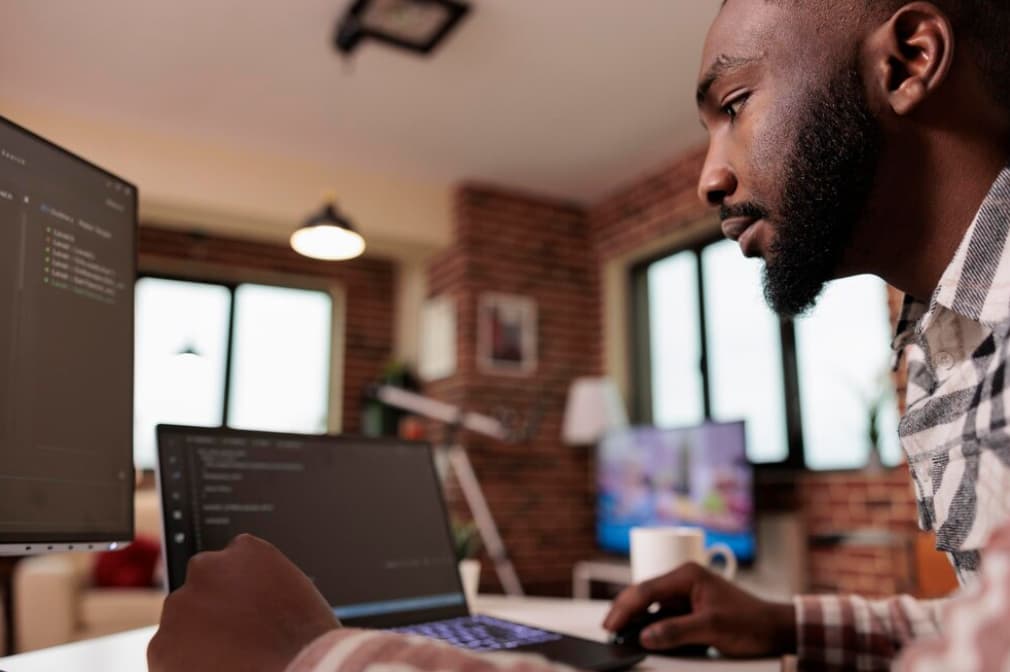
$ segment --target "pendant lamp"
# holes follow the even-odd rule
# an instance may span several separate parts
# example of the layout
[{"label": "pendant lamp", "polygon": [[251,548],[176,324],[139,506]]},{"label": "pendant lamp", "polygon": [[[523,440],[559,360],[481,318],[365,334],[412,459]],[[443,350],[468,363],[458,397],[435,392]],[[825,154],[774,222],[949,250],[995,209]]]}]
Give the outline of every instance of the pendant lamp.
[{"label": "pendant lamp", "polygon": [[334,201],[328,200],[319,211],[312,215],[291,235],[290,244],[295,251],[309,258],[330,261],[339,261],[352,259],[361,255],[366,247],[365,241],[350,221],[340,213]]}]

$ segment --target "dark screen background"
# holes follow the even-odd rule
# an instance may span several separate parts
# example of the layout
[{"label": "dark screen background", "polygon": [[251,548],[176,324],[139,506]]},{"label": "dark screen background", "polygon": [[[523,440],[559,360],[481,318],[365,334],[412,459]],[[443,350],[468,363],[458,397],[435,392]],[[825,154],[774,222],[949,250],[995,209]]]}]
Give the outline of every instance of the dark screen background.
[{"label": "dark screen background", "polygon": [[438,482],[427,445],[340,437],[296,437],[224,430],[175,429],[163,427],[159,429],[160,478],[166,518],[170,584],[173,589],[184,583],[186,562],[195,552],[223,549],[238,533],[250,532],[275,544],[314,581],[333,607],[462,592]]},{"label": "dark screen background", "polygon": [[0,543],[119,540],[132,538],[133,463],[132,458],[133,384],[133,287],[136,271],[136,189],[0,119]]}]

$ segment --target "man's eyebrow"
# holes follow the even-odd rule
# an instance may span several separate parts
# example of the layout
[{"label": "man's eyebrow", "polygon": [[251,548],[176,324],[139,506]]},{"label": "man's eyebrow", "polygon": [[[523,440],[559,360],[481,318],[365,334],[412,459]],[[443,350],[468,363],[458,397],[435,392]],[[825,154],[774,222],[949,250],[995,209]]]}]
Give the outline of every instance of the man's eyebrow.
[{"label": "man's eyebrow", "polygon": [[722,77],[729,73],[742,68],[760,60],[761,56],[745,57],[734,57],[723,54],[718,57],[701,80],[697,89],[696,98],[697,103],[700,107],[707,96],[712,86]]}]

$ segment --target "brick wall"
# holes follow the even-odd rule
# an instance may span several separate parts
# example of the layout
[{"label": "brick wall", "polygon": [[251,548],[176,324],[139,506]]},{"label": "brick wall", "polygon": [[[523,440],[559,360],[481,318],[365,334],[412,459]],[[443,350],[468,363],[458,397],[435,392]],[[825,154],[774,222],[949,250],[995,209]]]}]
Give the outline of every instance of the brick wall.
[{"label": "brick wall", "polygon": [[690,151],[655,172],[619,189],[592,208],[590,215],[594,244],[601,264],[639,249],[658,239],[696,223],[710,212],[697,197],[697,182],[705,157],[704,148],[698,148]]},{"label": "brick wall", "polygon": [[808,587],[813,592],[853,592],[872,597],[916,591],[914,568],[915,541],[918,535],[916,507],[907,468],[900,467],[875,475],[852,472],[808,474],[800,481],[799,492],[800,509],[805,518],[810,544]]},{"label": "brick wall", "polygon": [[238,239],[204,236],[146,225],[141,227],[139,238],[140,272],[163,268],[164,263],[192,262],[237,270],[240,278],[242,269],[253,271],[317,278],[325,282],[343,286],[346,292],[344,373],[343,390],[343,422],[345,432],[356,432],[360,426],[362,392],[366,385],[374,381],[391,357],[393,346],[394,275],[396,265],[390,261],[368,257],[340,263],[316,261],[297,254],[287,246]]},{"label": "brick wall", "polygon": [[[590,450],[564,445],[559,437],[568,387],[574,377],[600,373],[600,307],[597,272],[585,211],[571,204],[471,183],[456,190],[454,209],[454,244],[431,263],[429,278],[430,294],[453,297],[457,308],[458,370],[453,377],[427,385],[426,393],[486,414],[505,408],[527,416],[536,408],[544,414],[533,440],[511,446],[477,436],[468,436],[465,445],[526,591],[538,594],[568,594],[573,564],[596,553],[593,534],[594,506]],[[539,347],[537,372],[528,378],[482,373],[476,365],[477,309],[480,294],[491,291],[531,297],[538,305]],[[486,557],[483,587],[493,589],[498,585]],[[457,514],[465,511],[456,490],[450,487],[450,497]]]}]

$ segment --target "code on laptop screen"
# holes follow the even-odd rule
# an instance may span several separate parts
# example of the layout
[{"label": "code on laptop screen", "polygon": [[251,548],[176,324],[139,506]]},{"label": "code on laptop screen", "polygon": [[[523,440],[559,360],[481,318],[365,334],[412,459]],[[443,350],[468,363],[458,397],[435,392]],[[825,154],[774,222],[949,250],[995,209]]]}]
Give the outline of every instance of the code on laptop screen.
[{"label": "code on laptop screen", "polygon": [[404,442],[330,437],[282,435],[255,432],[160,427],[159,432],[160,481],[166,526],[166,541],[170,587],[174,589],[184,584],[186,563],[195,552],[223,549],[238,533],[250,533],[272,542],[311,578],[342,620],[364,624],[396,624],[402,616],[426,612],[442,615],[466,613],[439,483],[428,446]]}]

